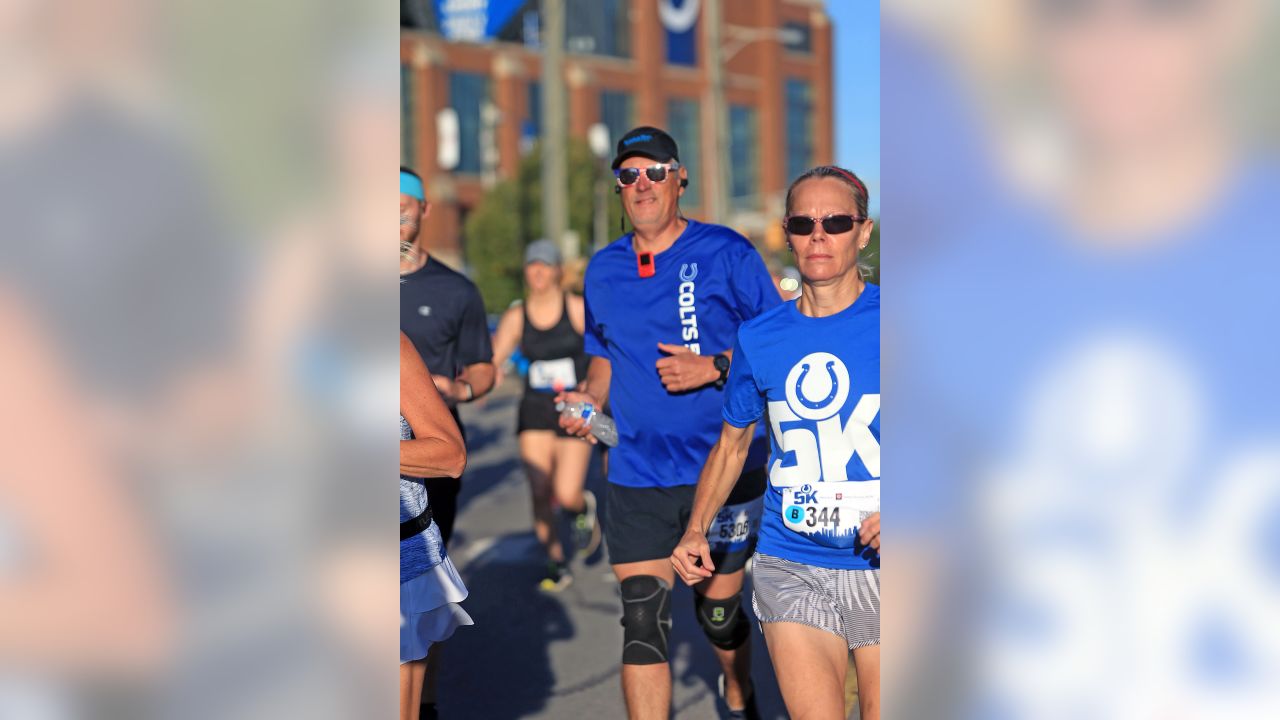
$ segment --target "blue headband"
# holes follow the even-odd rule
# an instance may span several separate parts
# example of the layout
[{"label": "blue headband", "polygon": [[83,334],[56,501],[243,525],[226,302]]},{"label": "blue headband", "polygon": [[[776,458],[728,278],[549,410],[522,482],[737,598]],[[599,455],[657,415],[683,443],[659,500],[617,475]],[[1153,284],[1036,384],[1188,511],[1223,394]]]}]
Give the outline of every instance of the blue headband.
[{"label": "blue headband", "polygon": [[421,201],[425,202],[425,190],[421,179],[407,172],[400,171],[400,190],[401,194],[409,195]]}]

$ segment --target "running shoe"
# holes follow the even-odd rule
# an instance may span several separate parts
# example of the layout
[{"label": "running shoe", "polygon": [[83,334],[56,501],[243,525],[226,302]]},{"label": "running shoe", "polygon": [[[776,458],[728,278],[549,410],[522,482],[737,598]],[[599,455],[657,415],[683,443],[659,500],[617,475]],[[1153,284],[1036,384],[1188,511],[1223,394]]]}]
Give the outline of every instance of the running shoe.
[{"label": "running shoe", "polygon": [[728,710],[728,714],[726,717],[732,720],[763,720],[759,712],[756,703],[753,686],[747,698],[744,709],[735,709],[729,708],[725,698],[725,677],[722,673],[718,679],[718,690],[720,699]]},{"label": "running shoe", "polygon": [[601,541],[602,535],[598,520],[596,498],[590,490],[584,490],[584,510],[573,517],[573,525],[572,529],[573,541],[579,555],[589,557],[598,549]]},{"label": "running shoe", "polygon": [[573,583],[573,576],[569,570],[564,564],[553,561],[547,562],[547,570],[546,574],[540,582],[539,586],[541,590],[548,592],[560,592]]}]

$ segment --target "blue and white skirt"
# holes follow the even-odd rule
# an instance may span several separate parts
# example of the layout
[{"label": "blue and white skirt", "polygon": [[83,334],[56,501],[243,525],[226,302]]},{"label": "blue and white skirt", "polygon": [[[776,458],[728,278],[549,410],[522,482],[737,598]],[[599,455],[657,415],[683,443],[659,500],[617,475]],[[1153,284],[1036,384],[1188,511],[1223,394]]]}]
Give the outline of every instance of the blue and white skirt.
[{"label": "blue and white skirt", "polygon": [[400,643],[400,663],[425,659],[431,644],[449,639],[457,627],[474,624],[472,619],[459,604],[468,597],[468,591],[448,556],[425,573],[401,584],[400,608],[401,612]]}]

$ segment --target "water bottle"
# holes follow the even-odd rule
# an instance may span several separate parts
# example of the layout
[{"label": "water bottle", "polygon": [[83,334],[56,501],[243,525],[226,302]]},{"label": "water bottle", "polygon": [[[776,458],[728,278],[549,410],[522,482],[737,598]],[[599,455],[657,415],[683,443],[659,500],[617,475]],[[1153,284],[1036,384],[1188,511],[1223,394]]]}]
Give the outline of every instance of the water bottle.
[{"label": "water bottle", "polygon": [[613,420],[609,416],[599,412],[591,403],[576,402],[568,404],[562,401],[556,404],[556,409],[565,418],[582,418],[586,420],[590,432],[601,442],[610,447],[616,447],[618,440],[617,429]]}]

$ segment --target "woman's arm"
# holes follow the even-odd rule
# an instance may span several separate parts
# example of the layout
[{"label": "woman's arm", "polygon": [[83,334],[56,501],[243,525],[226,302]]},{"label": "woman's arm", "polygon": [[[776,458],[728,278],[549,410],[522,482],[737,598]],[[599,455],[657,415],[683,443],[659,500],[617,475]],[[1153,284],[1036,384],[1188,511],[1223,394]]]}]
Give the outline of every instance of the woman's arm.
[{"label": "woman's arm", "polygon": [[567,307],[571,324],[575,331],[580,335],[585,334],[585,311],[584,300],[582,296],[569,293],[568,298]]},{"label": "woman's arm", "polygon": [[496,372],[494,387],[500,385],[505,378],[503,368],[522,340],[523,324],[523,306],[514,306],[505,311],[493,336],[494,360],[493,364]]},{"label": "woman's arm", "polygon": [[400,441],[400,473],[413,477],[460,477],[466,463],[466,451],[458,428],[440,396],[425,365],[408,338],[401,332],[400,339],[400,410],[413,431],[415,439]]},{"label": "woman's arm", "polygon": [[694,501],[686,532],[671,556],[672,565],[677,575],[691,585],[710,577],[715,568],[711,560],[707,533],[715,516],[730,495],[743,469],[754,433],[755,423],[740,428],[724,422],[719,440],[710,452],[697,484]]}]

